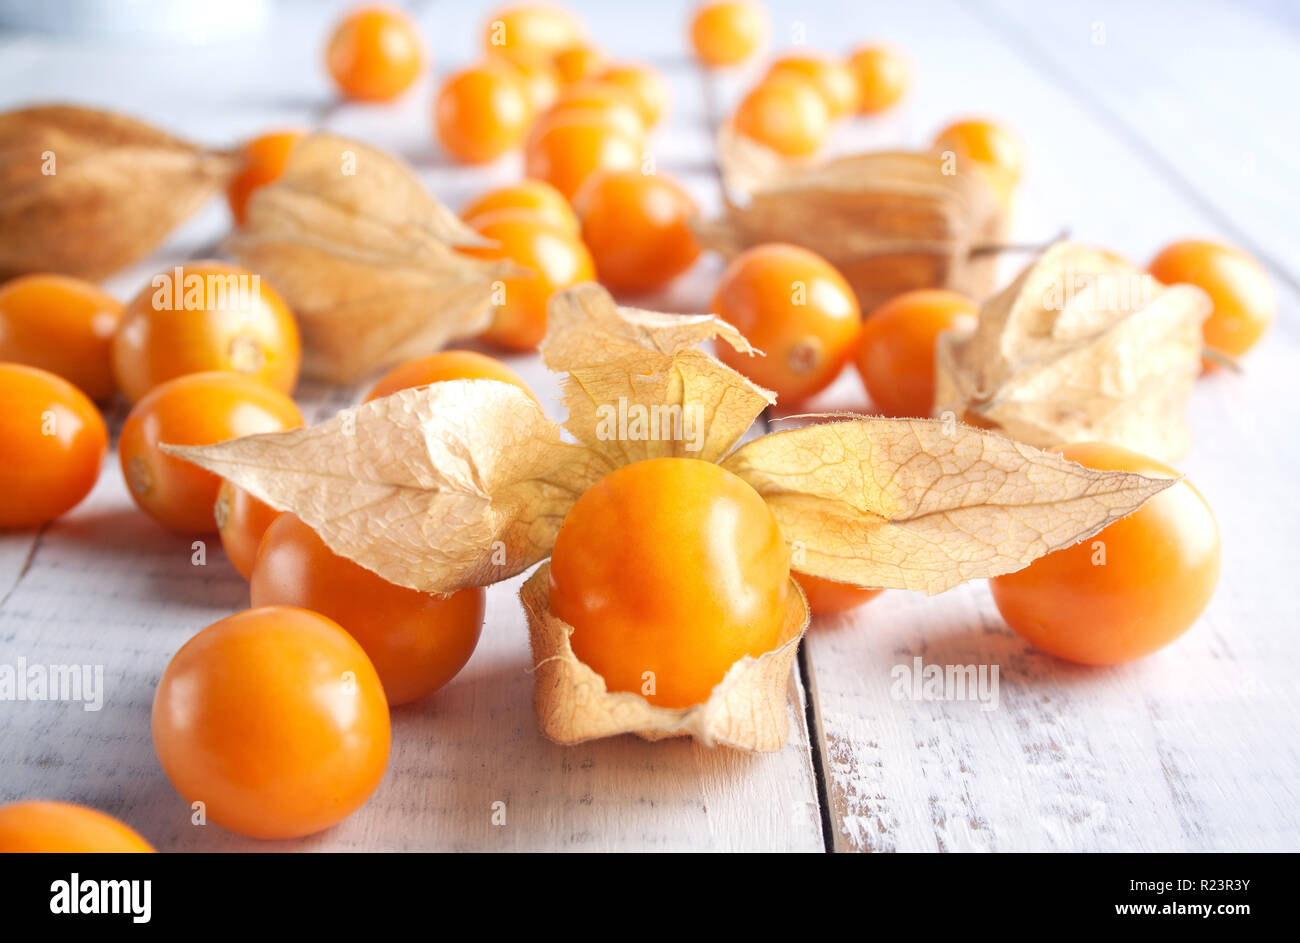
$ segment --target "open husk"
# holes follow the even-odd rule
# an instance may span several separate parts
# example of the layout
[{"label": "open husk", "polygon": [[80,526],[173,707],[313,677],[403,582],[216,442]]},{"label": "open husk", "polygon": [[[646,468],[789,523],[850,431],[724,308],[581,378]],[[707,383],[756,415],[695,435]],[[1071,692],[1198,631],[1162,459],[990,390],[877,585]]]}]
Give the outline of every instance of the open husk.
[{"label": "open husk", "polygon": [[792,579],[785,618],[777,647],[756,658],[745,656],[732,665],[704,703],[687,708],[674,709],[655,706],[637,693],[607,691],[603,678],[574,655],[568,638],[574,629],[550,612],[548,590],[549,566],[544,564],[523,586],[520,596],[529,621],[535,680],[534,705],[542,733],[557,743],[572,744],[587,740],[630,733],[650,741],[688,735],[708,746],[722,745],[753,751],[773,751],[782,748],[787,735],[788,693],[791,669],[809,616],[806,600],[797,582]]},{"label": "open husk", "polygon": [[[569,442],[524,392],[493,380],[456,380],[400,391],[310,428],[168,450],[224,477],[274,508],[296,512],[335,551],[397,584],[440,594],[504,579],[548,557],[565,514],[586,488],[617,467],[642,459],[678,456],[715,461],[751,485],[770,507],[789,546],[794,571],[859,585],[939,592],[966,580],[1012,572],[1044,554],[1084,539],[1138,507],[1173,481],[1094,469],[955,421],[820,417],[829,421],[741,441],[773,396],[696,347],[709,339],[751,350],[731,325],[711,315],[683,317],[618,307],[601,287],[585,283],[554,297],[542,354],[551,369],[563,373]],[[549,614],[545,568],[531,577],[522,592],[536,664],[536,705],[544,733],[560,743],[630,732],[652,739],[687,733],[705,743],[774,750],[784,741],[790,663],[808,616],[801,592],[787,615],[787,635],[778,650],[736,663],[705,704],[683,711],[659,709],[634,693],[606,693],[601,679],[568,648],[568,627]],[[653,408],[682,421],[660,426],[660,437],[634,435],[634,423]]]},{"label": "open husk", "polygon": [[720,218],[695,224],[701,242],[728,257],[758,244],[776,242],[797,244],[821,255],[845,275],[865,313],[899,293],[922,288],[946,288],[981,300],[994,286],[996,254],[987,250],[1004,242],[1006,225],[1003,204],[979,173],[947,173],[942,155],[931,152],[887,151],[844,156],[816,164],[792,164],[745,137],[724,130],[718,146],[724,182],[724,212]]},{"label": "open husk", "polygon": [[456,248],[489,244],[428,193],[413,172],[395,157],[357,142],[325,134],[314,134],[294,147],[280,180],[256,191],[249,202],[245,224],[225,245],[246,266],[260,273],[283,295],[299,320],[303,342],[303,367],[305,374],[340,383],[352,382],[369,371],[443,348],[449,340],[479,333],[489,321],[493,282],[517,271],[509,262],[479,260],[458,252]]},{"label": "open husk", "polygon": [[98,110],[66,105],[47,105],[0,113],[0,280],[28,272],[53,272],[97,280],[145,256],[224,184],[234,170],[231,155],[205,150],[132,118]]},{"label": "open husk", "polygon": [[1208,295],[1192,285],[1163,286],[1139,268],[1103,250],[1062,241],[1052,247],[1010,285],[984,305],[973,330],[943,334],[937,348],[935,414],[949,412],[1042,448],[1086,440],[1106,440],[1169,462],[1179,459],[1190,443],[1185,409],[1201,364],[1201,322],[1212,310]]}]

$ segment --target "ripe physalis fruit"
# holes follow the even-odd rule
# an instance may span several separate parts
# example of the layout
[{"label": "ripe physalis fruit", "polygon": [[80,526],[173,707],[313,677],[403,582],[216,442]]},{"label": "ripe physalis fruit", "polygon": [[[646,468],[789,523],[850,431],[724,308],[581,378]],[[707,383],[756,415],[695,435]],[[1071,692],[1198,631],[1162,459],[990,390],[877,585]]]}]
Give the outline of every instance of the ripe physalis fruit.
[{"label": "ripe physalis fruit", "polygon": [[690,24],[690,39],[696,56],[705,66],[718,67],[736,66],[746,61],[767,44],[770,28],[769,19],[762,5],[754,0],[707,0],[695,9]]},{"label": "ripe physalis fruit", "polygon": [[[1215,353],[1233,360],[1243,355],[1256,345],[1276,319],[1278,306],[1276,290],[1265,268],[1245,252],[1230,246],[1203,240],[1185,240],[1170,244],[1161,250],[1147,267],[1150,274],[1166,285],[1182,283],[1194,285],[1209,295],[1214,308],[1202,325],[1204,345]],[[1213,367],[1213,361],[1206,359],[1205,365],[1208,370]]]},{"label": "ripe physalis fruit", "polygon": [[651,66],[638,63],[616,63],[600,71],[597,76],[599,80],[623,89],[631,95],[636,104],[645,128],[650,129],[659,123],[668,110],[670,95],[667,83],[661,74]]},{"label": "ripe physalis fruit", "polygon": [[734,663],[744,656],[757,657],[777,647],[787,607],[790,555],[771,511],[750,485],[714,464],[696,459],[668,457],[638,462],[618,468],[581,495],[566,516],[554,543],[549,574],[550,611],[574,628],[569,640],[575,655],[604,678],[607,690],[639,692],[652,704],[679,709],[703,703]]},{"label": "ripe physalis fruit", "polygon": [[392,6],[377,4],[360,7],[350,12],[339,24],[330,38],[326,52],[326,64],[341,94],[350,99],[368,102],[390,101],[398,97],[412,85],[425,67],[424,51],[417,27],[403,11]]},{"label": "ripe physalis fruit", "polygon": [[1037,648],[1071,661],[1092,665],[1113,665],[1145,656],[1176,640],[1198,619],[1215,591],[1220,569],[1220,541],[1216,521],[1206,501],[1191,483],[1165,464],[1130,450],[1104,443],[1092,442],[1065,446],[1060,451],[1065,457],[1093,469],[1133,472],[1152,478],[1178,479],[1133,514],[1106,527],[1092,538],[1037,559],[1024,569],[990,580],[993,598],[1009,626]]},{"label": "ripe physalis fruit", "polygon": [[235,166],[233,155],[205,150],[146,124],[113,113],[56,104],[0,113],[0,282],[18,274],[43,272],[69,275],[96,280],[146,256],[182,221],[192,215],[214,192],[224,186]]},{"label": "ripe physalis fruit", "polygon": [[1188,448],[1187,401],[1199,370],[1202,322],[1212,305],[1203,291],[1187,284],[1165,287],[1141,269],[1104,250],[1064,242],[1054,245],[1004,290],[983,305],[974,331],[950,331],[939,336],[936,366],[935,417],[946,414],[996,430],[1019,441],[1045,448],[1077,441],[1107,441],[1168,461],[1175,461]]},{"label": "ripe physalis fruit", "polygon": [[221,261],[190,262],[154,276],[127,306],[112,340],[112,369],[122,393],[134,402],[165,381],[188,374],[210,371],[229,371],[263,383],[283,393],[291,393],[296,385],[301,358],[300,338],[295,320],[282,298],[260,275]]},{"label": "ripe physalis fruit", "polygon": [[365,398],[365,402],[391,395],[397,391],[455,379],[488,379],[511,384],[533,396],[521,377],[499,360],[477,352],[462,350],[448,350],[413,360],[395,367],[379,380]]},{"label": "ripe physalis fruit", "polygon": [[396,158],[355,141],[319,134],[304,139],[292,152],[280,180],[257,191],[250,200],[246,224],[226,244],[245,266],[276,287],[296,316],[302,336],[304,373],[335,382],[352,382],[372,370],[438,350],[451,339],[475,335],[487,322],[494,282],[512,269],[508,264],[479,261],[457,251],[458,247],[485,245],[486,241],[429,194],[415,174]]},{"label": "ripe physalis fruit", "polygon": [[935,137],[933,147],[944,152],[951,151],[957,159],[956,172],[962,173],[962,160],[971,160],[979,171],[985,174],[1002,200],[1006,203],[1019,180],[1023,167],[1023,145],[1017,134],[1004,124],[990,120],[967,119],[955,122],[942,129]]},{"label": "ripe physalis fruit", "polygon": [[305,132],[298,130],[284,130],[263,134],[244,143],[240,150],[240,161],[236,172],[227,186],[227,200],[236,224],[242,224],[245,218],[247,202],[253,191],[278,179],[282,173],[291,150],[302,138]]},{"label": "ripe physalis fruit", "polygon": [[858,89],[858,110],[865,114],[876,114],[895,106],[906,94],[910,81],[910,66],[903,54],[887,46],[869,45],[858,48],[848,59],[848,66],[857,81]]},{"label": "ripe physalis fruit", "polygon": [[390,748],[390,718],[382,684],[364,650],[345,630],[327,617],[301,609],[277,606],[246,610],[216,622],[194,636],[175,655],[161,677],[152,706],[152,736],[159,762],[175,789],[188,803],[203,802],[209,820],[241,835],[266,839],[299,837],[333,826],[365,803],[384,775]]},{"label": "ripe physalis fruit", "polygon": [[[757,493],[773,517],[796,573],[866,588],[899,588],[938,593],[968,580],[1011,573],[1046,553],[1075,543],[1136,509],[1172,481],[1124,472],[1098,471],[957,422],[840,417],[743,441],[772,396],[697,347],[716,338],[741,350],[751,349],[737,330],[721,318],[620,309],[600,286],[584,283],[552,298],[542,357],[549,368],[564,375],[565,427],[550,421],[526,394],[509,384],[459,379],[403,390],[344,412],[316,427],[173,451],[278,507],[290,508],[334,552],[399,585],[424,592],[450,593],[511,578],[549,557],[566,518],[590,489],[625,466],[661,467],[658,458],[716,464]],[[778,750],[787,734],[789,672],[809,613],[802,592],[791,582],[774,649],[735,661],[701,704],[673,709],[653,703],[641,693],[645,678],[631,691],[610,691],[602,675],[576,655],[569,638],[578,630],[557,615],[550,601],[550,565],[542,565],[520,591],[530,623],[538,720],[545,735],[564,744],[628,732],[650,739],[683,735],[749,750]],[[655,534],[701,517],[684,488],[672,488],[685,518],[653,520]],[[709,564],[739,559],[767,541],[731,546],[724,539]],[[617,584],[626,599],[643,572],[638,563]],[[747,532],[761,515],[738,508],[737,528]],[[710,549],[686,543],[672,550],[701,557]],[[664,576],[695,580],[681,566]],[[634,542],[650,536],[629,531],[616,535]]]},{"label": "ripe physalis fruit", "polygon": [[151,853],[154,847],[130,827],[113,817],[94,809],[72,803],[50,800],[24,800],[0,806],[0,853]]},{"label": "ripe physalis fruit", "polygon": [[513,61],[529,63],[551,61],[556,54],[581,42],[583,37],[583,29],[572,13],[558,6],[546,3],[520,3],[503,8],[490,15],[485,25],[484,50],[486,54],[503,56]]},{"label": "ripe physalis fruit", "polygon": [[589,252],[578,237],[527,211],[502,210],[476,217],[475,226],[481,235],[496,244],[490,248],[462,250],[481,259],[507,259],[522,270],[520,276],[502,279],[493,300],[492,320],[481,336],[483,340],[508,349],[522,351],[534,349],[544,336],[548,302],[553,293],[577,283],[595,278],[595,270]]},{"label": "ripe physalis fruit", "polygon": [[873,404],[882,414],[895,417],[929,417],[934,404],[937,339],[942,332],[954,330],[968,332],[974,329],[979,306],[967,296],[944,290],[921,290],[901,294],[870,313],[864,322],[855,358],[857,368]]},{"label": "ripe physalis fruit", "polygon": [[223,548],[232,565],[247,580],[250,576],[259,546],[266,530],[280,513],[227,481],[222,481],[214,504],[213,515]]},{"label": "ripe physalis fruit", "polygon": [[0,362],[20,363],[50,371],[71,382],[93,400],[103,400],[114,392],[116,385],[112,375],[110,349],[113,334],[122,315],[123,304],[90,282],[67,276],[42,274],[18,277],[0,286]]},{"label": "ripe physalis fruit", "polygon": [[461,210],[461,218],[472,227],[476,218],[501,210],[520,210],[534,213],[551,223],[576,235],[580,233],[580,223],[567,199],[553,185],[537,180],[524,180],[518,183],[505,186],[487,192],[473,200]]},{"label": "ripe physalis fruit", "polygon": [[214,508],[221,482],[220,478],[162,452],[162,444],[199,445],[300,426],[303,420],[295,404],[284,394],[254,380],[233,373],[211,372],[185,375],[154,388],[132,408],[123,426],[118,447],[121,467],[128,489],[138,506],[165,527],[181,533],[208,533],[217,529]]},{"label": "ripe physalis fruit", "polygon": [[644,293],[661,287],[691,267],[701,252],[689,222],[699,213],[696,202],[674,179],[662,174],[644,174],[638,171],[597,172],[588,178],[575,197],[574,204],[581,219],[583,240],[592,256],[600,282],[614,292]]},{"label": "ripe physalis fruit", "polygon": [[390,707],[420,699],[446,685],[466,664],[478,643],[485,610],[485,593],[480,587],[467,588],[445,597],[398,586],[332,552],[315,533],[292,514],[283,514],[267,528],[250,580],[251,606],[294,606],[317,612],[337,622],[360,644],[375,667]]},{"label": "ripe physalis fruit", "polygon": [[774,244],[751,248],[731,261],[721,277],[710,310],[736,327],[764,356],[755,356],[723,346],[717,353],[722,362],[775,392],[785,405],[798,404],[831,385],[854,352],[861,328],[861,314],[850,286],[835,268],[813,253],[796,245]]},{"label": "ripe physalis fruit", "polygon": [[83,392],[62,378],[44,370],[13,363],[0,363],[0,453],[0,528],[32,527],[53,520],[77,505],[91,491],[98,477],[108,444],[107,428],[96,406]]},{"label": "ripe physalis fruit", "polygon": [[636,101],[628,89],[600,80],[587,80],[568,87],[559,95],[551,110],[539,120],[538,125],[530,134],[540,134],[548,120],[562,120],[562,116],[570,116],[575,112],[596,112],[630,136],[642,137],[647,129]]},{"label": "ripe physalis fruit", "polygon": [[833,264],[852,285],[862,311],[870,311],[902,291],[941,287],[981,299],[993,291],[997,253],[979,250],[1005,241],[1005,210],[983,174],[948,174],[939,156],[929,152],[874,152],[841,157],[819,165],[799,165],[739,134],[723,130],[718,154],[726,185],[725,216],[696,226],[701,242],[729,257],[758,244],[780,242],[804,246]]},{"label": "ripe physalis fruit", "polygon": [[643,139],[618,123],[616,119],[601,112],[587,109],[573,109],[554,112],[543,118],[538,127],[529,133],[525,148],[525,167],[527,176],[549,182],[568,199],[572,199],[583,182],[594,172],[600,170],[627,170],[640,168],[643,162]]},{"label": "ripe physalis fruit", "polygon": [[463,163],[479,164],[491,162],[522,143],[532,117],[532,110],[522,78],[505,62],[489,61],[462,70],[449,77],[439,90],[435,104],[435,124],[440,142],[453,158]]},{"label": "ripe physalis fruit", "polygon": [[587,43],[578,43],[556,53],[551,62],[559,81],[563,84],[572,84],[595,75],[607,65],[607,57],[602,51]]},{"label": "ripe physalis fruit", "polygon": [[787,53],[777,58],[769,68],[768,77],[792,75],[804,78],[811,82],[823,99],[832,120],[844,117],[858,111],[860,96],[857,79],[844,60],[827,54],[809,52],[805,53]]},{"label": "ripe physalis fruit", "polygon": [[811,613],[815,616],[832,615],[850,610],[865,604],[878,596],[882,591],[801,574],[796,576],[796,580],[804,592]]},{"label": "ripe physalis fruit", "polygon": [[740,101],[731,121],[736,132],[759,143],[784,157],[809,157],[821,149],[831,125],[831,113],[821,92],[806,76],[787,73],[767,77],[756,86]]}]

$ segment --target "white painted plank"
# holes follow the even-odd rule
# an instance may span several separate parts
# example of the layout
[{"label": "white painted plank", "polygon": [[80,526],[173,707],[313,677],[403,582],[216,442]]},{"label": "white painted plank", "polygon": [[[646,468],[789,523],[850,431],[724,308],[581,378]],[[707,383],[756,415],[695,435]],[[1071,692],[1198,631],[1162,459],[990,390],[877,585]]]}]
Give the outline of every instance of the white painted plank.
[{"label": "white painted plank", "polygon": [[[0,800],[41,795],[86,802],[123,817],[163,849],[186,850],[295,848],[369,850],[823,850],[822,829],[801,688],[792,677],[789,745],[774,755],[752,756],[677,741],[651,744],[627,737],[567,748],[550,744],[536,731],[526,624],[516,594],[520,579],[490,589],[483,642],[454,683],[424,702],[394,711],[394,746],[387,776],[373,800],[338,827],[300,842],[262,843],[190,824],[190,811],[160,773],[149,738],[149,708],[158,677],[175,650],[198,629],[246,605],[248,590],[213,543],[206,567],[192,566],[190,540],[165,533],[132,507],[113,456],[87,504],[45,530],[37,553],[26,561],[34,535],[0,535],[0,590],[17,583],[0,611],[0,660],[104,665],[108,700],[102,711],[86,712],[73,703],[0,704]],[[297,3],[281,7],[276,33],[240,44],[125,51],[31,37],[7,46],[0,67],[0,108],[34,99],[73,99],[123,109],[218,147],[274,125],[325,125],[404,155],[437,194],[452,205],[519,173],[517,157],[481,171],[452,167],[439,155],[430,135],[431,80],[394,107],[328,107],[330,96],[319,62],[319,47],[339,5]],[[691,103],[697,78],[679,62],[670,76],[681,103],[662,139],[661,167],[683,164],[685,181],[705,200],[712,199],[707,140]],[[149,259],[112,278],[107,286],[124,299],[173,261],[209,252],[229,226],[225,209],[216,201]],[[472,58],[487,5],[423,4],[420,17],[440,72]],[[661,14],[642,13],[664,40],[656,50],[645,47],[639,26],[615,13],[611,51],[679,52],[677,34],[662,31]],[[304,383],[297,396],[310,422],[357,401],[360,391]],[[552,415],[560,415],[557,382],[534,356],[504,358],[527,380]],[[656,304],[688,310],[701,304],[717,266],[707,263]],[[506,826],[491,825],[492,802],[506,802]],[[607,13],[595,10],[592,25],[600,36]]]}]

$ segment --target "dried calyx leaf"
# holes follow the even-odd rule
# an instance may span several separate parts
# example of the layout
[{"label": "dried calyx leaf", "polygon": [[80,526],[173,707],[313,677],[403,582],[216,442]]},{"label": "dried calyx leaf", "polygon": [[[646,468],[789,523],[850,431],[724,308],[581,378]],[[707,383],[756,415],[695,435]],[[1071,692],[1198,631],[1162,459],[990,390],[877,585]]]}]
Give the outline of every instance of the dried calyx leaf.
[{"label": "dried calyx leaf", "polygon": [[[505,578],[548,556],[566,511],[586,488],[617,466],[652,456],[691,456],[719,462],[753,486],[772,510],[792,550],[793,570],[846,582],[938,592],[966,580],[1011,572],[1044,554],[1092,535],[1172,482],[1127,473],[1094,471],[990,432],[953,422],[870,418],[828,422],[765,436],[735,447],[772,395],[694,348],[714,337],[746,350],[745,340],[717,318],[672,316],[619,308],[599,286],[582,285],[554,298],[543,353],[550,368],[564,372],[570,443],[520,390],[494,381],[451,381],[376,400],[313,428],[171,451],[225,477],[276,508],[293,510],[336,551],[400,585],[442,593]],[[783,742],[789,662],[808,617],[802,594],[792,596],[785,643],[771,654],[738,662],[706,703],[687,711],[663,711],[633,693],[610,693],[568,647],[570,628],[549,614],[544,571],[524,586],[537,672],[536,703],[545,734],[563,743],[628,731],[651,737],[688,733],[706,742],[769,750]],[[652,420],[654,406],[683,421]]]},{"label": "dried calyx leaf", "polygon": [[574,629],[550,612],[548,593],[549,565],[543,565],[523,586],[520,596],[528,617],[535,670],[534,706],[542,732],[555,742],[569,744],[631,732],[650,741],[689,734],[707,746],[724,745],[746,750],[773,751],[783,747],[787,733],[790,674],[800,640],[809,620],[809,611],[801,589],[793,580],[778,647],[757,657],[744,656],[732,666],[704,703],[687,708],[672,709],[655,706],[636,693],[606,691],[604,679],[574,655],[568,639]]},{"label": "dried calyx leaf", "polygon": [[770,434],[744,444],[721,464],[762,494],[791,546],[794,569],[818,577],[865,586],[939,593],[972,579],[991,577],[1019,570],[1044,554],[1072,545],[1135,510],[1175,480],[1089,469],[1066,459],[960,423],[926,420],[870,418],[828,422]]},{"label": "dried calyx leaf", "polygon": [[942,157],[935,153],[891,151],[851,155],[812,165],[787,163],[765,147],[726,130],[719,140],[719,160],[728,193],[722,218],[697,224],[700,240],[728,257],[757,244],[779,242],[801,245],[821,255],[838,268],[852,285],[864,312],[901,292],[923,288],[947,288],[980,299],[992,291],[996,255],[979,249],[1004,241],[1005,216],[1002,204],[981,174],[946,173]]},{"label": "dried calyx leaf", "polygon": [[205,150],[144,123],[113,113],[66,105],[48,105],[0,113],[0,280],[26,272],[55,272],[97,280],[145,256],[225,182],[235,166],[231,155]]},{"label": "dried calyx leaf", "polygon": [[1142,270],[1105,251],[1065,242],[1053,246],[1002,292],[984,305],[974,331],[942,335],[937,350],[935,415],[947,412],[1002,431],[1018,440],[1043,447],[1078,441],[1103,439],[1167,461],[1178,460],[1189,444],[1186,404],[1201,365],[1201,323],[1212,307],[1205,293],[1190,285],[1162,286]]},{"label": "dried calyx leaf", "polygon": [[486,324],[490,313],[492,282],[516,271],[509,263],[484,261],[457,252],[457,247],[488,245],[429,193],[410,169],[394,157],[354,141],[318,133],[298,142],[279,181],[256,191],[249,202],[245,226],[227,241],[227,247],[243,264],[263,275],[286,299],[299,319],[303,340],[305,373],[333,381],[347,383],[376,368],[442,348],[451,339],[477,334]]}]

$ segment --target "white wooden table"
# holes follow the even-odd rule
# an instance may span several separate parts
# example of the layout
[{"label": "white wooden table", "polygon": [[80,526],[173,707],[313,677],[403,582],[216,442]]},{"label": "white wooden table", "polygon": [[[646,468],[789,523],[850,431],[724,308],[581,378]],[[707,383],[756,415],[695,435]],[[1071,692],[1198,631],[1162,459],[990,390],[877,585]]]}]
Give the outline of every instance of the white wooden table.
[{"label": "white wooden table", "polygon": [[[162,849],[905,850],[1300,849],[1296,564],[1300,338],[1296,324],[1300,263],[1300,135],[1292,97],[1300,82],[1300,15],[1283,4],[1132,2],[856,4],[802,1],[770,3],[778,46],[804,30],[808,45],[835,48],[870,37],[896,41],[916,60],[916,89],[900,112],[849,132],[868,144],[921,146],[944,121],[969,111],[1004,117],[1025,136],[1030,162],[1020,196],[1017,235],[1032,241],[1062,229],[1144,261],[1169,239],[1196,234],[1236,241],[1269,263],[1283,299],[1280,323],[1240,376],[1218,375],[1199,384],[1194,401],[1195,448],[1182,465],[1217,511],[1225,548],[1222,582],[1204,619],[1177,644],[1136,664],[1104,670],[1079,669],[1034,651],[1004,627],[982,583],[932,599],[891,591],[859,611],[813,625],[791,685],[791,741],[781,753],[759,756],[623,738],[564,749],[544,741],[533,722],[526,628],[513,581],[490,590],[484,640],[461,676],[433,698],[395,711],[391,767],[375,798],[335,829],[302,841],[266,844],[189,823],[190,810],[162,775],[148,737],[152,691],[171,654],[197,630],[247,604],[247,588],[213,545],[205,567],[192,565],[191,539],[165,534],[129,502],[113,455],[86,503],[40,532],[0,535],[0,662],[103,664],[107,702],[97,713],[70,702],[0,703],[0,801],[39,796],[83,801],[126,819]],[[64,99],[124,110],[201,141],[224,145],[276,125],[319,125],[396,150],[451,204],[520,172],[514,159],[483,171],[450,167],[430,140],[431,81],[395,107],[332,107],[319,51],[338,4],[288,3],[278,8],[272,33],[236,43],[152,45],[0,34],[0,108]],[[680,177],[707,207],[718,202],[698,76],[684,53],[685,3],[605,4],[573,3],[610,51],[655,62],[673,81],[674,110],[655,140],[660,169]],[[891,699],[890,670],[919,656],[927,663],[999,665],[1000,706]],[[488,5],[441,0],[416,7],[440,73],[473,57]],[[107,283],[124,298],[173,261],[209,252],[229,223],[216,202],[152,258]],[[720,263],[710,258],[653,304],[669,310],[703,310]],[[303,386],[299,396],[311,420],[355,401],[356,391]],[[557,384],[531,357],[512,362],[554,408]],[[863,391],[849,374],[825,395],[827,404],[862,404]],[[723,80],[718,93],[729,104],[752,75]],[[507,823],[492,825],[493,804],[504,801]]]}]

